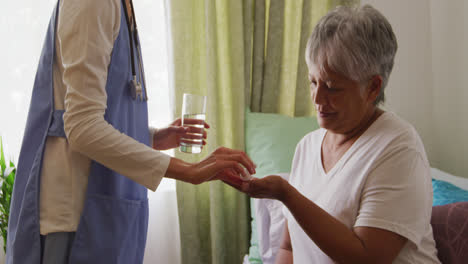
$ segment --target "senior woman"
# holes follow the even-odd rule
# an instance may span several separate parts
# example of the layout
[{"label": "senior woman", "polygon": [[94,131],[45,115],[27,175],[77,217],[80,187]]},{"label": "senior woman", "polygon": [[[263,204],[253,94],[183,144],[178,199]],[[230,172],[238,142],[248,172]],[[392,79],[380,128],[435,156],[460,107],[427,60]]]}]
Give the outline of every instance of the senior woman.
[{"label": "senior woman", "polygon": [[390,24],[383,15],[371,6],[367,5],[359,8],[339,7],[331,11],[319,21],[308,42],[306,53],[312,99],[316,108],[318,122],[321,128],[308,134],[298,143],[293,161],[289,183],[278,176],[271,176],[242,183],[240,189],[253,197],[277,199],[284,203],[286,219],[282,244],[275,263],[398,263],[439,263],[430,222],[432,203],[432,189],[428,162],[424,148],[419,136],[413,127],[393,113],[384,111],[378,106],[384,99],[384,91],[392,68],[397,47],[396,39]]}]

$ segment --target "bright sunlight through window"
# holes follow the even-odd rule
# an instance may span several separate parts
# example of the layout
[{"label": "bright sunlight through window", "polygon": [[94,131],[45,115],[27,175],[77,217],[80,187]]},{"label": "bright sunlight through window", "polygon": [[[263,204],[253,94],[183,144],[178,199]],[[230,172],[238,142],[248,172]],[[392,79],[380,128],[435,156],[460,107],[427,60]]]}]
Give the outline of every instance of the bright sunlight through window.
[{"label": "bright sunlight through window", "polygon": [[[0,68],[2,83],[0,87],[0,132],[5,148],[6,158],[17,164],[20,149],[31,97],[31,93],[41,51],[50,17],[57,2],[56,0],[24,0],[22,1],[2,1],[2,15],[0,19],[0,33],[3,37],[0,43],[1,57],[2,62]],[[148,104],[150,125],[156,127],[166,126],[171,120],[169,100],[166,34],[166,28],[164,8],[164,1],[144,0],[136,0],[134,4],[141,42],[148,89]],[[174,189],[174,182],[166,179],[157,189]]]}]

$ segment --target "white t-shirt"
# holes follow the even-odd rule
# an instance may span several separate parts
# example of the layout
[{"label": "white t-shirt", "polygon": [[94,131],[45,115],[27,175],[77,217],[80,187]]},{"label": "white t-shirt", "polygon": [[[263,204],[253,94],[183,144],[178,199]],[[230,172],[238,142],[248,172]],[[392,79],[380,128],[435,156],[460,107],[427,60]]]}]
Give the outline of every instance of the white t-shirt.
[{"label": "white t-shirt", "polygon": [[[422,142],[412,126],[392,113],[385,112],[361,135],[328,173],[324,171],[321,159],[321,146],[326,130],[320,129],[306,135],[297,145],[289,183],[305,196],[351,229],[358,226],[374,227],[391,231],[409,239],[393,263],[439,263],[430,221],[432,206],[432,188],[429,165]],[[306,234],[286,208],[285,212],[292,244],[294,263],[334,263],[326,254],[322,252]]]}]

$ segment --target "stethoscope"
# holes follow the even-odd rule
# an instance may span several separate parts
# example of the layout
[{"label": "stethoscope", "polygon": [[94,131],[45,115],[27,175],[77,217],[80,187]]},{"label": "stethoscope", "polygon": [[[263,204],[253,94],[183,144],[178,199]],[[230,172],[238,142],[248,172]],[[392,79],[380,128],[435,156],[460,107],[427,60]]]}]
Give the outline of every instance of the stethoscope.
[{"label": "stethoscope", "polygon": [[[132,21],[129,20],[127,6],[125,0],[122,0],[123,8],[124,6],[125,15],[127,23],[129,39],[130,47],[131,51],[130,52],[132,72],[133,79],[130,82],[130,90],[132,98],[135,100],[147,101],[148,99],[145,78],[142,72],[142,61],[140,55],[141,54],[140,47],[138,39],[138,33],[133,4],[134,3],[130,0],[131,9],[132,13]],[[137,52],[139,67],[139,78],[137,79],[134,54],[134,49],[133,45],[134,41],[137,47]],[[144,97],[143,94],[143,88],[141,84],[142,79],[145,90],[144,88]],[[133,23],[133,27],[132,29],[131,23]]]}]

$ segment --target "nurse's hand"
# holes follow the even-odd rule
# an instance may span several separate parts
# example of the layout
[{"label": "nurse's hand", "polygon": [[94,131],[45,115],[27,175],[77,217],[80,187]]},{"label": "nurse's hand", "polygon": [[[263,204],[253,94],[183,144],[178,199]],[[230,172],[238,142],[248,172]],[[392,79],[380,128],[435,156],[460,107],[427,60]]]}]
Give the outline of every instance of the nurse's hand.
[{"label": "nurse's hand", "polygon": [[224,147],[220,147],[209,155],[209,156],[200,162],[191,164],[176,158],[171,158],[171,160],[165,176],[166,177],[187,182],[194,184],[198,184],[212,180],[225,179],[226,176],[225,171],[227,169],[232,170],[237,175],[241,175],[246,178],[250,177],[250,174],[256,174],[255,165],[251,159],[242,151],[230,149]]},{"label": "nurse's hand", "polygon": [[225,169],[219,173],[218,174],[216,178],[223,181],[225,183],[239,190],[241,189],[243,183],[249,181],[254,178],[249,175],[245,176],[241,174],[239,174],[234,170],[230,168],[229,169]]},{"label": "nurse's hand", "polygon": [[[153,137],[153,148],[157,150],[166,150],[179,147],[180,143],[183,142],[192,143],[186,139],[193,140],[202,140],[202,145],[206,145],[207,132],[204,130],[209,128],[210,126],[202,120],[198,119],[185,119],[184,127],[180,117],[174,121],[167,127],[158,129],[155,133]],[[204,126],[202,127],[194,127],[194,125]]]}]

